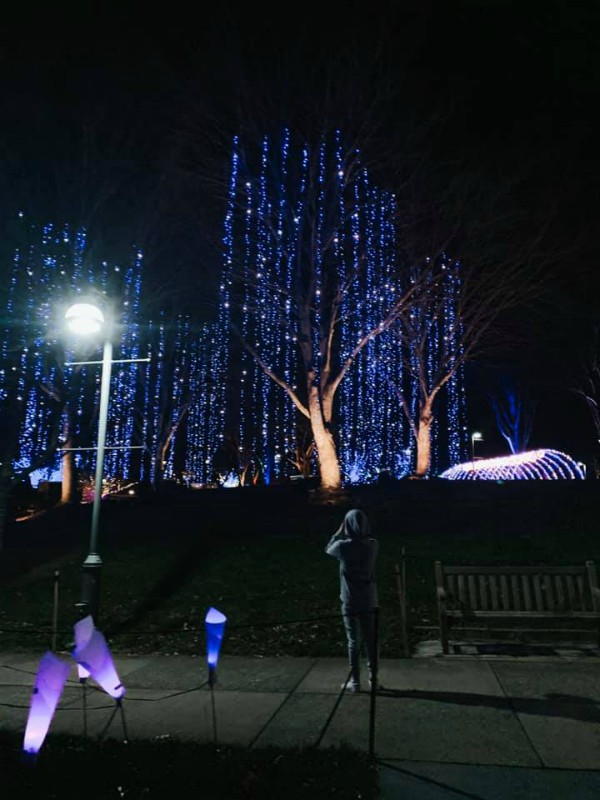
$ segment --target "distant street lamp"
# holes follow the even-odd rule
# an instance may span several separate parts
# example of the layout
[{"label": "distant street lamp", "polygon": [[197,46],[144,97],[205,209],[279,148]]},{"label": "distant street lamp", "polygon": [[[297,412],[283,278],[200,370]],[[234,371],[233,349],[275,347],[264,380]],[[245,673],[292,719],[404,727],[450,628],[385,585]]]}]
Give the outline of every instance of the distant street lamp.
[{"label": "distant street lamp", "polygon": [[481,432],[473,432],[471,435],[471,449],[472,461],[474,464],[475,458],[475,441],[483,441],[483,436]]},{"label": "distant street lamp", "polygon": [[104,340],[101,379],[98,434],[97,443],[95,481],[89,551],[83,565],[81,602],[85,614],[90,614],[97,623],[99,603],[99,584],[103,563],[98,552],[98,530],[101,498],[110,383],[112,364],[112,342],[110,338],[111,330],[100,308],[94,304],[82,302],[72,305],[64,315],[68,327],[73,333],[86,336],[102,333]]}]

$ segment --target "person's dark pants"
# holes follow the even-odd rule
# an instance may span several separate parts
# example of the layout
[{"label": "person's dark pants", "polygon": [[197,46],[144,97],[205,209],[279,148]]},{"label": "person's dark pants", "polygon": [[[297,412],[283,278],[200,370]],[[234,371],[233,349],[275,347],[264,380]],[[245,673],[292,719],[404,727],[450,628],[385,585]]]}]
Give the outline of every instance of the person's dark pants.
[{"label": "person's dark pants", "polygon": [[351,670],[351,683],[360,684],[360,657],[362,646],[366,648],[367,660],[367,665],[369,672],[369,680],[371,680],[375,658],[374,641],[375,627],[374,629],[375,616],[373,612],[357,613],[350,612],[346,607],[342,605],[343,620],[347,638],[349,663]]}]

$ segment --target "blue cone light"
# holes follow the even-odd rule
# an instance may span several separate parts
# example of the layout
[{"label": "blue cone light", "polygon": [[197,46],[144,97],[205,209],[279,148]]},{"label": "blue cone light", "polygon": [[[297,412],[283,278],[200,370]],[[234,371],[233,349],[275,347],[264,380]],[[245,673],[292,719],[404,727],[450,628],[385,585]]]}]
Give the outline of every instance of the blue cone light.
[{"label": "blue cone light", "polygon": [[74,627],[76,647],[72,655],[78,665],[84,667],[98,685],[112,697],[116,700],[120,700],[125,693],[125,689],[122,684],[115,668],[110,650],[103,635],[94,627],[92,617],[88,616],[79,621]]},{"label": "blue cone light", "polygon": [[40,661],[31,699],[29,712],[24,736],[23,749],[26,753],[34,755],[38,753],[44,741],[46,736],[71,668],[70,664],[63,661],[51,652],[47,652]]},{"label": "blue cone light", "polygon": [[226,616],[211,606],[206,615],[205,621],[207,644],[207,659],[210,673],[214,671],[216,667],[223,638],[226,620]]}]

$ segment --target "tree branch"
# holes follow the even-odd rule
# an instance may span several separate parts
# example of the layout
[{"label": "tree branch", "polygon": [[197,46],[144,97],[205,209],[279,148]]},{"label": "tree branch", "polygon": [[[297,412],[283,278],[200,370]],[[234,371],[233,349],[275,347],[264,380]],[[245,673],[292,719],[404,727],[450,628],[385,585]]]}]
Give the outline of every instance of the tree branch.
[{"label": "tree branch", "polygon": [[310,419],[310,415],[307,408],[301,401],[290,385],[276,374],[261,358],[256,351],[242,336],[236,325],[232,324],[232,328],[240,340],[242,345],[252,357],[265,374],[273,380],[277,385],[281,387],[291,400],[301,414]]}]

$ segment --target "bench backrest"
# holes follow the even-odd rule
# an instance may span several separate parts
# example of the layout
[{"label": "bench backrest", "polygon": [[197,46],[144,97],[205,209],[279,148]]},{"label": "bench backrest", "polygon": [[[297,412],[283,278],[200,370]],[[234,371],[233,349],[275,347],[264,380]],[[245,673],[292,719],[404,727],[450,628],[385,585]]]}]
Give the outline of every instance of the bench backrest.
[{"label": "bench backrest", "polygon": [[590,588],[598,586],[594,562],[588,561],[584,565],[566,566],[478,566],[460,565],[446,566],[437,561],[435,565],[437,587],[445,589],[447,610],[468,608],[474,611],[536,613],[563,613],[600,612],[599,603]]}]

